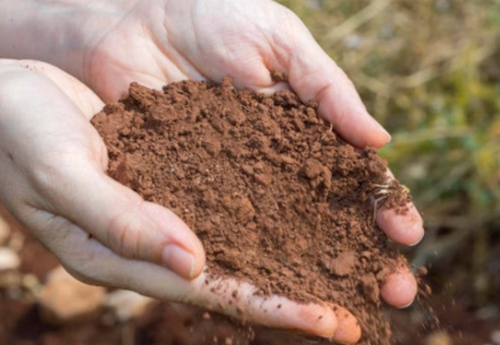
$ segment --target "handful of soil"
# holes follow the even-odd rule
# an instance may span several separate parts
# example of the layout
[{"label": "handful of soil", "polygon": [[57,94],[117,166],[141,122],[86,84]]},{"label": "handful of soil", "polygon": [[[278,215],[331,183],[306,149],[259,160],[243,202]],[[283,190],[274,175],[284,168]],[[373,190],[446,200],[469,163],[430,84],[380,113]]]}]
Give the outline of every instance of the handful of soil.
[{"label": "handful of soil", "polygon": [[[359,319],[363,332],[362,344],[389,344],[391,337],[390,327],[383,317],[378,289],[389,272],[407,261],[388,242],[387,236],[374,224],[374,196],[380,185],[386,184],[386,163],[379,158],[373,149],[359,150],[343,141],[326,122],[318,118],[314,101],[304,105],[295,94],[289,91],[282,91],[270,96],[233,89],[231,80],[226,77],[220,85],[208,82],[183,81],[165,86],[163,92],[151,90],[134,83],[130,87],[130,94],[116,103],[109,104],[92,120],[109,149],[109,175],[150,201],[163,205],[177,213],[196,233],[206,248],[208,272],[214,276],[229,276],[248,281],[256,286],[260,295],[278,294],[300,302],[330,301],[347,308]],[[388,193],[389,204],[403,207],[410,199],[405,193]]]}]

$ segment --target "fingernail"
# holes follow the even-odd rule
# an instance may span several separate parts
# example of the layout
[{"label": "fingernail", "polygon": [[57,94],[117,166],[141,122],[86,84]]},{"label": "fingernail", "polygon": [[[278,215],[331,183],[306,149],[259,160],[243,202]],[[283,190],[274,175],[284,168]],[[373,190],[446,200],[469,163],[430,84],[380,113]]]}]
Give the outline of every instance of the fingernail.
[{"label": "fingernail", "polygon": [[339,309],[336,313],[338,322],[337,329],[332,338],[334,343],[343,344],[354,344],[358,342],[361,337],[361,328],[356,318],[351,314],[346,311],[339,312]]},{"label": "fingernail", "polygon": [[409,244],[410,247],[415,246],[421,242],[425,235],[425,233],[423,230],[422,233],[418,240],[411,244]]},{"label": "fingernail", "polygon": [[386,141],[388,144],[391,140],[391,136],[387,130],[374,118],[370,116],[370,118],[374,124],[379,130],[380,131],[385,134],[387,138],[386,137]]},{"label": "fingernail", "polygon": [[407,308],[412,305],[415,300],[414,298],[413,300],[406,305],[398,307],[396,308],[400,309],[404,309]]},{"label": "fingernail", "polygon": [[171,270],[180,276],[187,279],[192,279],[193,275],[194,267],[194,256],[183,248],[177,245],[173,244],[169,244],[163,249],[162,256],[162,260],[164,265]]}]

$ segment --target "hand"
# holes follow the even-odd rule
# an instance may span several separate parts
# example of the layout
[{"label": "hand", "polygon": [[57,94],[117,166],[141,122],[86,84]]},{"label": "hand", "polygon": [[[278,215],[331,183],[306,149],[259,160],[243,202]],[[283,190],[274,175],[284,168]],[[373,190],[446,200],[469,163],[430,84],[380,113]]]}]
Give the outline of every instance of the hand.
[{"label": "hand", "polygon": [[[337,329],[354,329],[356,338],[359,331],[354,318],[344,310],[344,318],[337,318],[331,307],[298,305],[278,296],[267,299],[253,295],[253,286],[230,279],[222,281],[207,280],[203,270],[205,259],[201,243],[182,221],[171,212],[157,205],[143,201],[138,195],[106,176],[107,158],[106,150],[101,138],[88,121],[104,105],[93,92],[74,78],[47,64],[29,61],[0,60],[0,201],[57,256],[68,271],[81,280],[90,283],[119,287],[136,291],[159,299],[193,304],[274,327],[297,329],[325,336],[332,336]],[[238,302],[227,305],[234,290],[238,291]],[[238,314],[237,308],[244,311],[244,315]],[[220,285],[227,287],[220,293]],[[274,308],[279,304],[283,305],[281,309]]]},{"label": "hand", "polygon": [[[288,87],[293,88],[303,100],[315,99],[320,102],[320,114],[332,122],[339,133],[354,145],[381,147],[390,138],[367,113],[350,81],[317,45],[299,20],[290,12],[270,1],[214,0],[208,5],[204,1],[128,0],[109,2],[101,0],[88,3],[77,0],[65,0],[78,9],[70,20],[50,18],[50,22],[66,27],[57,31],[67,35],[55,41],[64,43],[49,50],[58,54],[31,52],[32,56],[54,62],[77,76],[90,86],[105,100],[113,100],[126,91],[131,80],[156,88],[166,83],[186,78],[220,80],[223,76],[231,75],[238,86],[268,92]],[[79,143],[68,155],[68,137],[46,147],[52,161],[41,155],[35,157],[43,169],[25,159],[24,174],[28,176],[35,171],[47,171],[36,175],[35,182],[16,182],[20,186],[43,184],[33,188],[38,192],[36,209],[42,212],[18,211],[17,215],[57,254],[74,274],[85,280],[123,287],[164,299],[187,301],[207,306],[210,292],[202,289],[204,256],[201,246],[183,223],[167,210],[144,202],[130,191],[109,180],[103,172],[106,166],[104,147],[88,123],[84,125],[79,114],[79,123],[69,123],[59,138],[80,132],[72,142],[87,143],[85,153]],[[353,343],[360,335],[351,315],[344,319],[337,319],[332,310],[324,306],[301,306],[288,302],[279,315],[267,314],[254,308],[256,298],[248,294],[248,285],[239,285],[248,303],[249,318],[275,327],[296,328],[323,336],[332,336],[339,342]],[[377,221],[391,238],[405,244],[415,244],[423,235],[422,220],[413,206],[404,218],[389,211],[380,211]],[[416,283],[412,275],[406,271],[392,275],[381,289],[383,297],[391,304],[401,307],[411,303],[416,293]],[[164,243],[178,243],[191,254],[195,264],[186,264],[179,251],[167,251],[161,259]],[[28,218],[41,213],[56,222],[63,239],[54,239],[53,227]],[[89,119],[102,104],[93,96],[85,101],[95,105],[91,112],[81,104],[82,97],[78,96],[79,111]],[[268,72],[275,69],[285,72],[288,83],[275,83]],[[199,277],[188,283],[171,272],[177,272],[182,276]],[[229,305],[221,304],[222,311],[234,314]],[[32,127],[35,138],[43,138],[44,134]],[[162,262],[170,271],[147,262]],[[26,150],[38,152],[41,142]],[[9,195],[9,200],[14,200],[14,195],[0,190],[1,195]],[[318,314],[325,315],[320,323],[315,322]],[[18,195],[18,200],[32,200],[24,195]],[[26,152],[11,144],[22,155]],[[96,10],[116,6],[110,11]],[[66,101],[76,97],[65,94]],[[222,302],[222,296],[210,296]],[[0,144],[7,139],[2,133]],[[65,181],[58,185],[50,181]],[[172,224],[168,229],[163,224]]]}]

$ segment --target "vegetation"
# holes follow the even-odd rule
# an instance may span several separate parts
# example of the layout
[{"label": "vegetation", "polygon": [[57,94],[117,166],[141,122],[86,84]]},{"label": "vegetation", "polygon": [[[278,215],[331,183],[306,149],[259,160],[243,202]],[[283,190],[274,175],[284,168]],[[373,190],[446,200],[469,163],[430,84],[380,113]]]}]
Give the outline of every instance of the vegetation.
[{"label": "vegetation", "polygon": [[320,44],[353,80],[372,115],[388,128],[393,136],[392,143],[379,152],[390,162],[391,168],[398,178],[411,189],[414,198],[426,221],[427,238],[413,255],[414,264],[421,265],[444,260],[448,257],[454,257],[460,249],[470,253],[470,263],[466,268],[469,281],[472,273],[476,303],[480,304],[498,291],[497,281],[489,279],[488,263],[493,248],[490,239],[500,238],[500,0],[280,0],[303,19]]}]

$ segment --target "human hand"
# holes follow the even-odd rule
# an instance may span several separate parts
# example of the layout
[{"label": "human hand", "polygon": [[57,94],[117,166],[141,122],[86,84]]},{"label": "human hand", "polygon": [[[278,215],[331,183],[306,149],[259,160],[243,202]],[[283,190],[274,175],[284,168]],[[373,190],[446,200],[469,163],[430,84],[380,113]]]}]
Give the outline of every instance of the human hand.
[{"label": "human hand", "polygon": [[[20,0],[16,2],[1,5],[7,17],[0,17],[0,32],[13,32],[0,40],[0,52],[4,57],[19,58],[32,58],[54,64],[82,81],[106,101],[115,100],[128,91],[128,87],[133,80],[158,89],[167,83],[187,79],[197,80],[206,79],[219,81],[226,76],[231,76],[236,86],[263,92],[271,92],[290,87],[297,92],[303,101],[318,100],[320,115],[332,122],[337,132],[353,145],[363,147],[367,145],[378,148],[390,141],[389,135],[367,112],[352,83],[343,72],[316,43],[305,26],[293,13],[270,0],[213,0],[209,2],[200,0],[177,1],[157,0],[95,0],[90,2],[82,0]],[[273,70],[284,71],[287,82],[276,82],[270,77]]]},{"label": "human hand", "polygon": [[[304,101],[315,99],[320,102],[319,114],[332,122],[335,128],[346,140],[359,147],[368,145],[378,147],[387,143],[389,137],[368,114],[350,81],[345,75],[314,41],[305,27],[291,12],[268,0],[245,1],[241,0],[187,1],[146,0],[94,1],[90,3],[78,0],[66,0],[67,5],[76,9],[69,20],[65,11],[58,20],[51,17],[49,22],[64,26],[52,31],[62,32],[58,45],[41,54],[33,51],[32,56],[56,63],[82,80],[106,101],[114,100],[127,91],[130,81],[137,81],[148,86],[158,88],[167,83],[183,79],[205,79],[218,80],[227,75],[232,76],[237,86],[270,93],[291,86]],[[125,272],[112,272],[101,269],[90,278],[97,282],[125,286],[147,294],[170,299],[180,285],[156,286],[162,290],[146,290],[150,280],[161,281],[153,275],[166,270],[145,261],[154,261],[148,253],[158,252],[158,241],[147,241],[155,236],[151,234],[159,219],[156,212],[166,214],[166,210],[153,206],[154,212],[136,208],[134,212],[143,224],[131,224],[141,228],[125,238],[121,244],[109,243],[108,255],[113,255],[116,264],[113,271],[118,271],[120,266]],[[271,326],[296,328],[323,336],[335,335],[337,342],[354,342],[359,333],[350,316],[345,320],[338,320],[331,310],[321,306],[301,307],[289,302],[290,308],[299,308],[282,315],[260,315],[258,310],[250,317]],[[422,220],[412,205],[410,211],[405,217],[386,210],[378,212],[377,222],[392,239],[405,244],[416,244],[423,235]],[[98,237],[93,234],[92,218],[101,219],[119,215],[116,206],[110,210],[103,206],[104,202],[116,203],[113,197],[89,198],[86,191],[87,198],[65,198],[62,207],[92,209],[77,220],[67,213],[79,229],[87,231],[107,245],[105,231]],[[388,303],[400,307],[410,304],[416,294],[416,283],[412,273],[405,271],[390,276],[380,292]],[[120,256],[137,258],[138,268],[148,264],[148,270],[136,270],[139,280],[129,281],[128,261],[120,261]],[[189,236],[195,259],[194,276],[201,271],[204,259],[198,243]],[[88,176],[101,179],[106,155],[101,152],[93,174]],[[271,79],[270,70],[279,70],[285,73],[287,82],[276,82]],[[130,225],[126,222],[106,224],[101,228],[114,227],[118,230],[108,229],[110,234],[122,231],[119,227]],[[136,199],[128,191],[120,190],[118,199]],[[319,313],[327,315],[319,324],[311,316]],[[174,261],[186,271],[186,261]],[[230,306],[222,304],[225,313],[231,313]],[[52,208],[55,214],[63,213],[65,209]],[[175,223],[184,229],[185,225],[176,218]],[[293,320],[295,315],[310,315],[307,317]],[[190,299],[192,303],[203,304],[202,300]],[[75,177],[86,178],[81,174],[74,171]],[[254,305],[251,296],[248,305]],[[106,248],[99,244],[100,252]],[[86,113],[88,119],[93,113]],[[166,291],[169,286],[173,292]]]},{"label": "human hand", "polygon": [[[389,136],[367,112],[352,83],[343,72],[318,45],[300,20],[291,12],[269,0],[217,0],[209,2],[197,0],[170,2],[163,0],[151,0],[138,2],[125,1],[128,10],[117,23],[112,25],[89,52],[86,62],[87,69],[81,75],[85,76],[88,84],[107,100],[115,99],[127,91],[130,82],[137,81],[145,85],[159,89],[166,83],[186,79],[219,81],[225,76],[230,75],[237,86],[268,93],[291,87],[304,102],[313,99],[319,102],[319,114],[331,122],[338,133],[353,145],[360,147],[369,146],[380,147],[388,142]],[[414,206],[410,205],[408,214],[401,216],[390,210],[382,210],[378,213],[377,222],[390,238],[402,244],[413,245],[419,242],[424,235],[422,219]],[[403,308],[412,302],[417,291],[415,279],[408,270],[390,276],[381,290],[382,295],[388,303]],[[277,82],[271,77],[272,70],[284,71],[287,81]]]},{"label": "human hand", "polygon": [[[230,279],[219,280],[209,279],[204,271],[205,257],[201,243],[186,225],[170,211],[157,205],[143,201],[139,196],[106,175],[107,155],[105,145],[88,120],[104,106],[97,96],[79,81],[50,65],[31,61],[0,60],[0,201],[57,256],[68,271],[84,282],[128,289],[163,300],[189,303],[272,327],[295,329],[335,339],[342,343],[358,338],[360,330],[353,316],[341,307],[335,306],[342,314],[338,318],[330,305],[301,305],[278,296],[267,298],[254,295],[254,288],[249,284]],[[347,339],[339,330],[349,330]],[[237,298],[232,297],[237,290]]]}]

